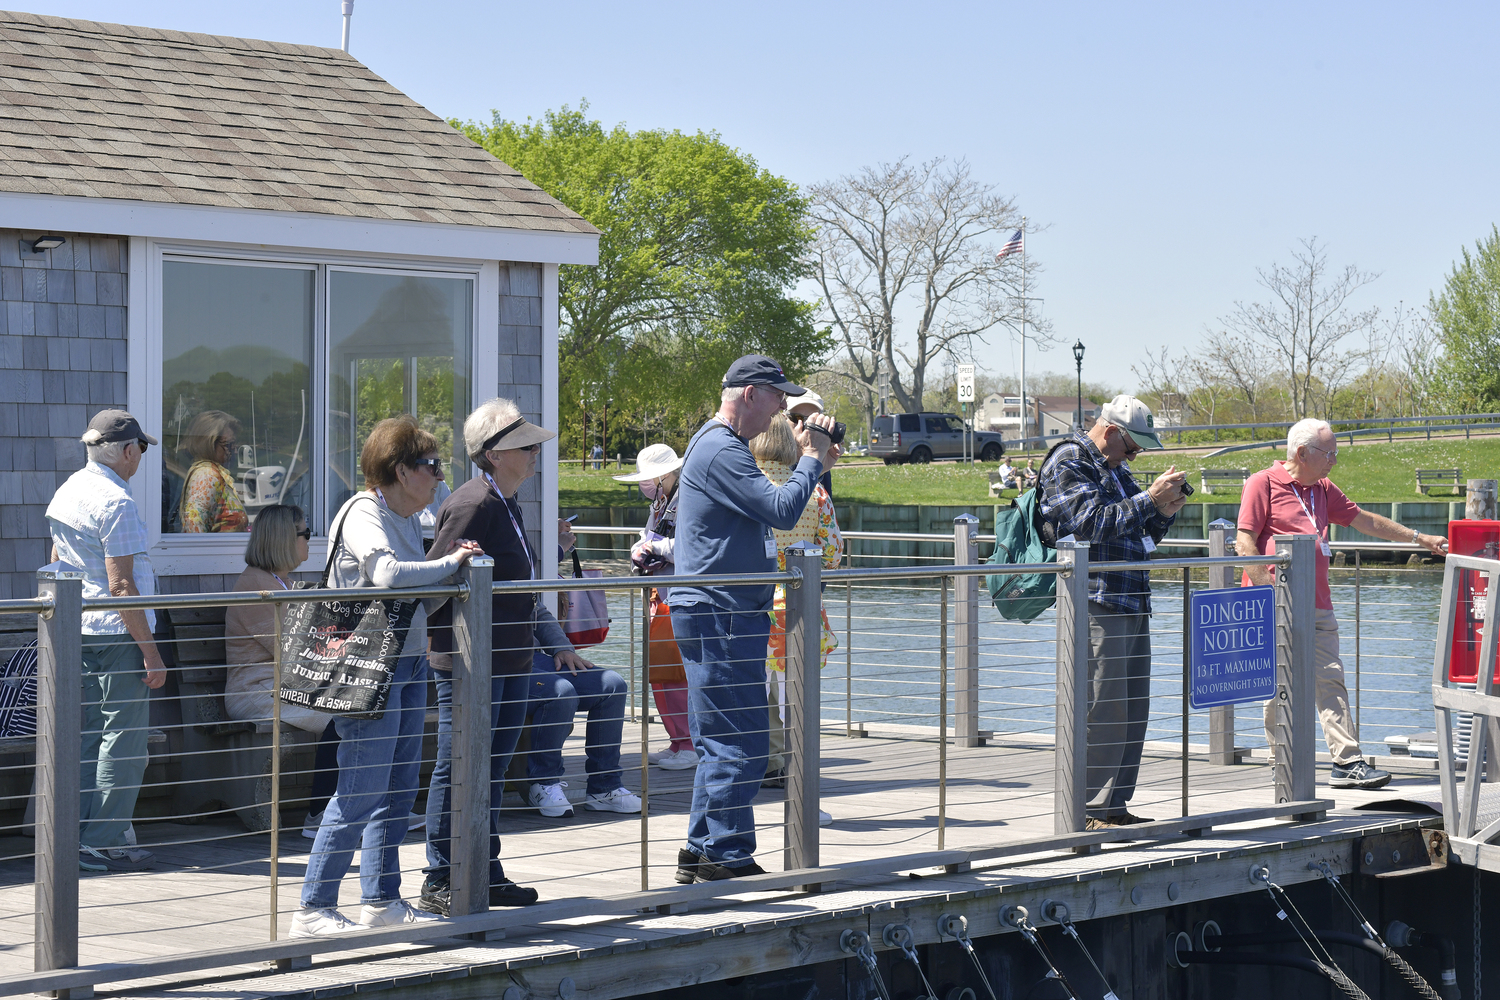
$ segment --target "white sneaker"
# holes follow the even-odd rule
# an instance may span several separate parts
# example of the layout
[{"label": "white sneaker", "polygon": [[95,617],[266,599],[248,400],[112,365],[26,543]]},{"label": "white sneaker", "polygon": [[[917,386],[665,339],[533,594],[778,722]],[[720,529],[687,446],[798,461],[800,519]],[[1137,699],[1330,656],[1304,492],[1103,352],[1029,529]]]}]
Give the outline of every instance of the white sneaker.
[{"label": "white sneaker", "polygon": [[623,813],[640,813],[642,804],[640,797],[623,787],[619,787],[605,794],[590,794],[584,804],[587,809]]},{"label": "white sneaker", "polygon": [[324,812],[309,813],[304,820],[302,828],[302,836],[307,839],[311,840],[315,840],[323,820]]},{"label": "white sneaker", "polygon": [[657,765],[666,770],[683,770],[696,768],[699,762],[698,752],[690,747],[676,752],[669,751],[660,755],[656,761]]},{"label": "white sneaker", "polygon": [[574,816],[574,810],[563,789],[567,788],[567,782],[558,782],[551,784],[531,784],[528,799],[530,805],[537,808],[542,816],[552,818]]},{"label": "white sneaker", "polygon": [[833,822],[833,818],[830,813],[821,809],[819,811],[819,827],[827,827]]},{"label": "white sneaker", "polygon": [[445,917],[417,909],[404,900],[398,899],[388,903],[367,905],[362,908],[360,919],[360,927],[377,927],[404,924],[422,923],[445,920]]},{"label": "white sneaker", "polygon": [[322,936],[342,933],[358,929],[359,925],[348,919],[335,908],[304,908],[293,916],[289,932],[290,937],[296,938]]}]

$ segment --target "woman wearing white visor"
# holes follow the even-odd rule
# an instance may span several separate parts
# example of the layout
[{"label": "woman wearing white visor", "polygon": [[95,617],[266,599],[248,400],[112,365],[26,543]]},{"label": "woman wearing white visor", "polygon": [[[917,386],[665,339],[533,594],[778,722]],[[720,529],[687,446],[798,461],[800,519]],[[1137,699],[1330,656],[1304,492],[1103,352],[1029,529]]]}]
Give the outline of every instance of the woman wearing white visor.
[{"label": "woman wearing white visor", "polygon": [[[678,494],[677,487],[682,460],[667,444],[655,444],[642,449],[637,458],[635,473],[613,476],[618,481],[636,484],[652,505],[645,527],[630,552],[635,572],[645,575],[671,575],[676,567],[674,557]],[[653,589],[651,599],[651,632],[649,681],[663,725],[671,740],[668,750],[650,756],[657,765],[670,771],[696,768],[699,759],[690,739],[686,677],[671,626],[670,609]]]}]

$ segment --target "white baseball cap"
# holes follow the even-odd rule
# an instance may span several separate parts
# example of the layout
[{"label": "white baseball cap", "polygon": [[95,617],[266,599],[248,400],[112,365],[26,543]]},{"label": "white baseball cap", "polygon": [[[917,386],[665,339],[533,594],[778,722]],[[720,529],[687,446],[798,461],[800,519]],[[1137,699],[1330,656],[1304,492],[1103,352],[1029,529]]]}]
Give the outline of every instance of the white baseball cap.
[{"label": "white baseball cap", "polygon": [[1161,449],[1165,448],[1154,430],[1154,419],[1148,407],[1136,397],[1121,394],[1100,407],[1099,422],[1114,425],[1123,429],[1144,449]]},{"label": "white baseball cap", "polygon": [[815,392],[809,389],[804,394],[793,401],[789,400],[788,411],[793,413],[801,411],[804,416],[825,412],[825,406],[822,397]]}]

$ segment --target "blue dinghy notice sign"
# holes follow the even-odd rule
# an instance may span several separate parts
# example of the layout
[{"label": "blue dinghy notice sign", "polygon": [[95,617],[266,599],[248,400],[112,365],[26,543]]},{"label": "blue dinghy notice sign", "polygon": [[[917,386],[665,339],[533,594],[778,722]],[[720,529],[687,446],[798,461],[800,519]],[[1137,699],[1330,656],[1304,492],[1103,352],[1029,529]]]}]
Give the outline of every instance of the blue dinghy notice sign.
[{"label": "blue dinghy notice sign", "polygon": [[1191,676],[1190,703],[1193,710],[1250,701],[1267,701],[1274,696],[1276,671],[1274,587],[1270,586],[1249,587],[1199,591],[1191,594]]}]

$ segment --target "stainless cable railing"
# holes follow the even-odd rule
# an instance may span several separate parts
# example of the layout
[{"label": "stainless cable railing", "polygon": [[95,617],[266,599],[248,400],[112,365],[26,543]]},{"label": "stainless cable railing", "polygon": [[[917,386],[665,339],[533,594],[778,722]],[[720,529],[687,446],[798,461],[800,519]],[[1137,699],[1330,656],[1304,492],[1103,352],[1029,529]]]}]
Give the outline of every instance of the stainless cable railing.
[{"label": "stainless cable railing", "polygon": [[[819,554],[788,552],[787,571],[746,576],[628,577],[496,582],[488,558],[475,558],[455,586],[401,590],[303,591],[83,599],[77,576],[43,576],[38,600],[0,603],[0,611],[37,613],[41,650],[37,748],[34,975],[0,976],[0,993],[72,987],[254,961],[295,965],[315,954],[519,926],[566,913],[608,913],[744,891],[816,885],[859,874],[968,863],[1011,854],[1173,834],[1224,823],[1211,779],[1175,820],[1127,830],[1086,831],[1088,573],[1128,569],[1226,572],[1234,557],[1169,558],[1147,564],[1089,563],[1087,546],[1063,544],[1056,563],[1016,566],[979,564],[976,522],[960,518],[949,541],[958,557],[942,566],[822,568]],[[265,792],[268,830],[184,837],[182,848],[207,851],[212,843],[257,836],[253,852],[200,864],[240,880],[224,893],[270,893],[271,940],[105,965],[108,948],[80,956],[78,844],[80,614],[98,608],[182,609],[397,596],[453,599],[452,921],[383,928],[330,938],[279,939],[277,887],[283,780],[306,777],[307,761],[287,767],[274,712]],[[585,653],[599,665],[632,673],[639,737],[637,773],[641,815],[602,825],[581,857],[572,841],[549,837],[539,850],[502,850],[502,859],[516,870],[587,866],[598,886],[619,885],[638,842],[639,893],[599,893],[513,912],[488,912],[491,721],[492,603],[472,596],[586,590],[605,590],[631,616],[624,633]],[[782,584],[786,593],[785,723],[772,716],[766,726],[785,729],[786,793],[782,823],[756,822],[764,835],[780,826],[782,872],[719,884],[662,888],[679,835],[684,786],[653,773],[648,750],[666,739],[651,723],[650,645],[644,612],[651,587]],[[1280,673],[1292,710],[1281,720],[1290,754],[1277,760],[1275,801],[1233,814],[1236,820],[1314,814],[1328,805],[1313,799],[1312,702],[1305,669],[1311,628],[1298,609],[1311,607],[1312,537],[1287,538],[1266,562],[1279,567]],[[980,593],[985,576],[1056,573],[1057,611],[1028,626],[1000,622]],[[862,787],[873,764],[822,764],[828,734],[860,731],[921,751],[891,756],[873,790]],[[133,904],[145,912],[209,904],[172,896],[173,881],[143,874]],[[849,831],[821,837],[819,810],[850,802]],[[1158,723],[1174,722],[1181,688],[1152,691]],[[823,610],[844,644],[819,671]],[[1156,631],[1163,639],[1182,628],[1164,606]],[[857,799],[898,791],[903,800],[875,808]],[[1205,755],[1189,747],[1183,729],[1182,770]],[[91,894],[84,904],[108,913],[108,895]],[[757,662],[743,683],[761,686],[765,672]],[[998,748],[990,759],[974,754],[984,744]],[[1176,757],[1162,749],[1155,757],[1176,767]],[[223,816],[177,816],[212,823]]]}]

